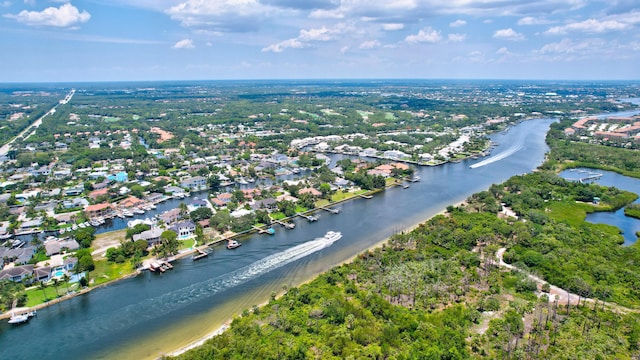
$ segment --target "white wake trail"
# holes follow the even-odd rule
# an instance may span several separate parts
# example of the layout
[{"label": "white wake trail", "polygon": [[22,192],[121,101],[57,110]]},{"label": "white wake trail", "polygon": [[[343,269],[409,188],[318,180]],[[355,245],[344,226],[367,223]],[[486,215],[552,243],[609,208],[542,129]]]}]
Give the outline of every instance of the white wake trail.
[{"label": "white wake trail", "polygon": [[484,160],[474,164],[470,165],[472,169],[484,166],[501,160],[512,155],[517,152],[523,149],[524,147],[522,143],[520,143],[512,146],[506,150],[502,152]]}]

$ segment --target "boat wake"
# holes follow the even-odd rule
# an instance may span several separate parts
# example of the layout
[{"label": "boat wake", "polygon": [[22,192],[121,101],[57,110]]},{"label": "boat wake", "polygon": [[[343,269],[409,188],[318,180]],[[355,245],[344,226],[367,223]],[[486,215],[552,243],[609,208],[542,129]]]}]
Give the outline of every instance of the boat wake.
[{"label": "boat wake", "polygon": [[[303,258],[330,246],[341,237],[341,233],[329,232],[326,236],[309,241],[269,256],[236,270],[180,289],[174,290],[159,296],[126,306],[119,311],[99,319],[96,319],[89,323],[75,325],[91,327],[96,326],[107,329],[111,332],[126,328],[136,324],[162,316],[205,299],[215,294],[249,281],[269,272]],[[95,333],[95,329],[86,329],[88,334]],[[75,331],[76,334],[81,334],[85,331]]]},{"label": "boat wake", "polygon": [[468,166],[473,169],[487,165],[501,160],[508,157],[521,150],[524,149],[524,145],[521,143],[517,143],[519,144],[515,144],[506,150],[502,152],[477,163]]}]

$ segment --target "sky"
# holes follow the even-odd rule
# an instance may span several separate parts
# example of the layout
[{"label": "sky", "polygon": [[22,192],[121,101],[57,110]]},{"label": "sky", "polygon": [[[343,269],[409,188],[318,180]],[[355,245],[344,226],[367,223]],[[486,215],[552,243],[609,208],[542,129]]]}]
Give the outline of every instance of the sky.
[{"label": "sky", "polygon": [[534,79],[556,80],[640,80],[640,0],[169,0],[0,0],[0,82],[57,82],[167,80],[294,79]]}]

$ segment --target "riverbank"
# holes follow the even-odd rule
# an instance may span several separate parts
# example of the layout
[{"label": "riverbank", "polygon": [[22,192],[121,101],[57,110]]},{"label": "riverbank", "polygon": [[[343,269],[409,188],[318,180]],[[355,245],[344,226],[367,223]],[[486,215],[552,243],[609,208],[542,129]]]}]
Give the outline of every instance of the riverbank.
[{"label": "riverbank", "polygon": [[[207,341],[214,337],[222,334],[227,330],[228,330],[233,319],[233,317],[227,319],[221,327],[211,332],[191,343],[176,350],[163,355],[156,359],[161,359],[167,356],[178,356],[187,352],[188,351],[203,345]],[[374,250],[383,246],[388,243],[392,236],[390,236],[376,243],[362,252],[358,253],[343,261],[336,264],[329,269],[315,274],[300,282],[294,286],[299,287],[309,283],[316,279],[317,277],[333,268],[348,264],[352,262],[364,252]],[[439,212],[402,230],[402,231],[407,233],[412,231],[424,223],[436,216],[446,214],[446,208]],[[266,306],[269,302],[268,300],[256,305],[260,308]],[[452,205],[458,207],[466,203],[464,201],[460,201]],[[278,297],[282,295],[282,293],[278,293]]]}]

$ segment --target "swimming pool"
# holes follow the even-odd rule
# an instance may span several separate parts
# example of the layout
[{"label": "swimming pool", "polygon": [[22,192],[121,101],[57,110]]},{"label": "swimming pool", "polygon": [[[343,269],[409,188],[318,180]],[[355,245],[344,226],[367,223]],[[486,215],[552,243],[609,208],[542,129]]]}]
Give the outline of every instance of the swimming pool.
[{"label": "swimming pool", "polygon": [[60,278],[64,276],[65,275],[65,271],[61,270],[57,270],[56,272],[55,270],[53,277]]}]

